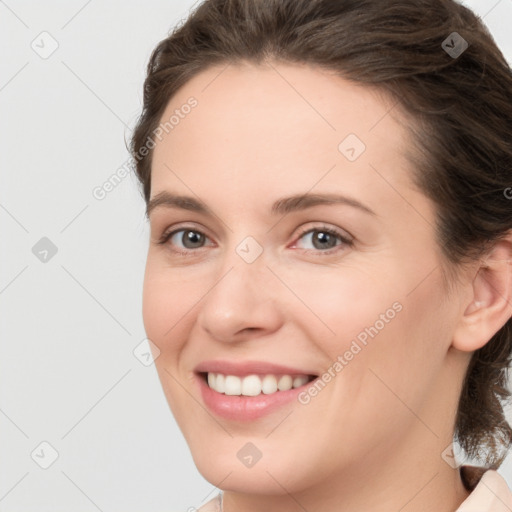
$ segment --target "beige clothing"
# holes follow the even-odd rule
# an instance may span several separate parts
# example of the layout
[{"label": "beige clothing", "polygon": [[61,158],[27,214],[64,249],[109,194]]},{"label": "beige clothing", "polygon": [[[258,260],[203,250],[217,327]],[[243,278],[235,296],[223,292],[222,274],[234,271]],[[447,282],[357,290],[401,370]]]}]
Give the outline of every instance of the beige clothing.
[{"label": "beige clothing", "polygon": [[512,494],[505,480],[497,471],[473,466],[462,466],[460,469],[462,479],[467,489],[472,491],[468,497],[460,506],[456,512],[512,512]]}]

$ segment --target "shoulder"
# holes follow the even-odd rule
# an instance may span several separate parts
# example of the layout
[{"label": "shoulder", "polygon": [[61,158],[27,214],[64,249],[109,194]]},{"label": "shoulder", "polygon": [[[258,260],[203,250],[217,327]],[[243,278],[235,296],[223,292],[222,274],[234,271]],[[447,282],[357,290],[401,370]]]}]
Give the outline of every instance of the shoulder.
[{"label": "shoulder", "polygon": [[473,466],[462,466],[460,471],[464,483],[472,492],[457,510],[456,512],[509,512],[512,508],[512,493],[506,481],[501,474],[495,470],[491,469]]}]

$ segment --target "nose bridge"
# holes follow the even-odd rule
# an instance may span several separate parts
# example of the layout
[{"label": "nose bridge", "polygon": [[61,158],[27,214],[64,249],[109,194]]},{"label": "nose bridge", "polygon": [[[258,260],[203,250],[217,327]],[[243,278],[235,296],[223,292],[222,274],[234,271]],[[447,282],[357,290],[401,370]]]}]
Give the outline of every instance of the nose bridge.
[{"label": "nose bridge", "polygon": [[245,289],[260,293],[265,291],[256,284],[269,278],[269,272],[266,266],[268,262],[268,251],[264,250],[263,243],[257,240],[254,236],[241,234],[238,231],[231,234],[231,240],[226,247],[226,252],[222,257],[221,269],[219,273],[219,277],[224,276],[231,281],[233,287],[245,282]]}]

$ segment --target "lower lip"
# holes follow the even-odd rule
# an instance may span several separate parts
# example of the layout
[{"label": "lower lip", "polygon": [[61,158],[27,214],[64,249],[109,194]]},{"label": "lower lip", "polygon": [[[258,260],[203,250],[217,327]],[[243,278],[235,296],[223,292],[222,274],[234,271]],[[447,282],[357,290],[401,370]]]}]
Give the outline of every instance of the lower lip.
[{"label": "lower lip", "polygon": [[272,394],[262,394],[255,396],[249,396],[227,395],[217,392],[209,387],[207,383],[202,376],[196,374],[203,400],[206,406],[215,414],[223,418],[234,421],[252,421],[271,413],[288,403],[294,400],[298,403],[297,399],[297,395],[307,387],[311,385],[314,381],[309,382],[302,386],[285,391],[278,391]]}]

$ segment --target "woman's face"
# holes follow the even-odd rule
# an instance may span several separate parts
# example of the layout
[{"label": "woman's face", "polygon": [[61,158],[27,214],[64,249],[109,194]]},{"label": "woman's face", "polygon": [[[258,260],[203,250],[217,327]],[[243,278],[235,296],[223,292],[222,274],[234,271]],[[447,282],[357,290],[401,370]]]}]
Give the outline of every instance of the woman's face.
[{"label": "woman's face", "polygon": [[[172,119],[154,140],[150,218],[151,236],[144,284],[143,315],[146,334],[161,351],[155,362],[167,400],[204,478],[226,490],[275,494],[302,490],[335,475],[354,478],[412,458],[438,451],[452,440],[444,435],[459,394],[456,382],[462,375],[462,364],[453,362],[452,335],[461,307],[461,300],[447,295],[441,271],[441,251],[434,238],[435,211],[432,203],[412,186],[410,166],[403,155],[408,146],[407,131],[389,112],[394,105],[370,90],[311,67],[275,63],[270,66],[237,65],[212,67],[193,78],[173,97],[160,121]],[[225,375],[214,385],[225,386],[226,394],[208,388],[203,372]],[[173,202],[170,196],[188,196],[190,201]],[[286,199],[308,194],[316,200]],[[305,384],[302,375],[319,377]],[[241,385],[245,393],[259,396],[239,396]],[[323,197],[341,197],[329,202]]]}]

